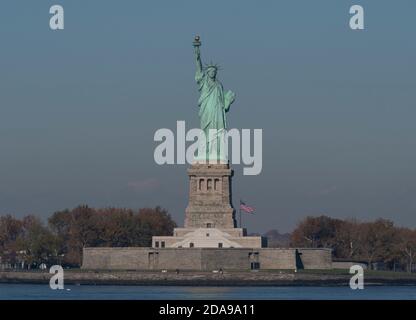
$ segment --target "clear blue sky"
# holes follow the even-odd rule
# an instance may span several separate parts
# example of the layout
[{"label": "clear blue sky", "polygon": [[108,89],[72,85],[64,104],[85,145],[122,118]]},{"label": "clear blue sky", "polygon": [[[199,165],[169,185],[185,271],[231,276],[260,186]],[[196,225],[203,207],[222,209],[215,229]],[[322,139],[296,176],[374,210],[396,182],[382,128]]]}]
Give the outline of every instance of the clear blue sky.
[{"label": "clear blue sky", "polygon": [[[263,232],[273,228],[288,232],[303,216],[323,214],[341,218],[352,217],[367,220],[382,217],[392,219],[399,225],[416,227],[416,40],[416,4],[415,0],[381,1],[306,0],[264,1],[163,1],[1,0],[0,8],[0,214],[10,213],[20,216],[31,213],[46,217],[55,211],[85,203],[95,206],[139,207],[160,205],[168,209],[178,223],[182,226],[188,191],[186,165],[158,167],[153,159],[155,129],[165,127],[174,129],[177,120],[185,120],[194,127],[198,126],[192,41],[195,34],[201,35],[203,60],[218,62],[222,67],[219,76],[226,89],[231,89],[238,95],[229,115],[230,128],[263,128],[263,170],[260,176],[242,176],[242,166],[236,166],[233,186],[235,206],[240,196],[257,209],[256,216],[244,216],[249,231]],[[65,8],[65,30],[56,32],[49,30],[49,6],[60,3]],[[366,31],[349,30],[349,7],[354,4],[364,5]]]}]

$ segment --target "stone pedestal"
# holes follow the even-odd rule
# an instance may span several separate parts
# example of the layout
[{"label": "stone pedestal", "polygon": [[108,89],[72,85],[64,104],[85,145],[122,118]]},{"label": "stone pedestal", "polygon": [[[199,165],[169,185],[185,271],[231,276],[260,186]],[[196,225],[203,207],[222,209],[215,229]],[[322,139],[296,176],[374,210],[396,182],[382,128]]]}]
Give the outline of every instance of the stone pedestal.
[{"label": "stone pedestal", "polygon": [[154,236],[152,239],[152,248],[262,248],[262,238],[257,236],[251,237],[246,235],[245,229],[236,228],[235,211],[232,204],[231,178],[233,173],[228,164],[229,163],[221,163],[209,164],[195,163],[188,169],[189,183],[189,202],[185,212],[185,224],[184,228],[175,228],[173,236]]},{"label": "stone pedestal", "polygon": [[233,173],[228,164],[194,164],[188,169],[189,183],[189,202],[185,212],[185,228],[211,228],[228,229],[236,227],[235,212],[231,204],[231,177]]}]

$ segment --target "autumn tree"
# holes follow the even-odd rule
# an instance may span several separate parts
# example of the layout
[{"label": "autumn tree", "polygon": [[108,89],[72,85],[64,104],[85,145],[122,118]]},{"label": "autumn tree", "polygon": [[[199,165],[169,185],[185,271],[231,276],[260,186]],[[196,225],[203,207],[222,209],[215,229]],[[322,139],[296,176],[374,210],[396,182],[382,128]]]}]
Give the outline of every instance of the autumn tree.
[{"label": "autumn tree", "polygon": [[361,234],[361,238],[359,244],[359,255],[367,261],[369,268],[371,268],[373,262],[380,261],[387,263],[392,262],[396,256],[394,244],[397,240],[397,228],[395,228],[392,221],[384,219],[379,219],[374,222],[366,222],[359,225],[359,231]]},{"label": "autumn tree", "polygon": [[19,220],[14,218],[10,215],[6,215],[4,216],[0,216],[0,257],[2,262],[9,263],[17,263],[18,241],[19,237],[22,232],[22,222]]},{"label": "autumn tree", "polygon": [[139,210],[138,217],[143,230],[143,234],[144,240],[147,245],[151,245],[151,237],[157,235],[163,236],[172,234],[176,224],[172,219],[169,213],[164,209],[158,206],[154,208],[143,208]]},{"label": "autumn tree", "polygon": [[297,247],[326,248],[333,248],[334,253],[337,257],[338,245],[337,231],[341,228],[343,221],[338,219],[334,219],[326,216],[322,216],[316,217],[308,216],[297,225],[291,236],[291,246]]},{"label": "autumn tree", "polygon": [[63,262],[72,265],[80,265],[82,258],[82,251],[84,247],[91,246],[96,246],[100,243],[99,236],[100,236],[99,221],[95,209],[94,209],[84,205],[76,207],[72,210],[66,210],[54,213],[48,220],[50,227],[58,238],[58,241],[61,245],[60,254],[64,256]]},{"label": "autumn tree", "polygon": [[400,228],[398,232],[398,236],[397,247],[398,251],[400,252],[405,261],[406,268],[408,272],[412,272],[414,263],[416,259],[416,230],[412,230],[408,228]]},{"label": "autumn tree", "polygon": [[355,260],[366,260],[371,269],[373,262],[384,262],[390,268],[403,259],[403,255],[407,257],[407,264],[413,263],[415,256],[412,230],[407,230],[400,233],[398,228],[394,226],[392,221],[384,219],[379,219],[373,222],[359,222],[353,219],[341,220],[323,216],[318,217],[307,217],[300,222],[292,233],[291,240],[291,245],[295,247],[308,247],[317,248],[324,247],[331,248],[335,258],[339,258]]},{"label": "autumn tree", "polygon": [[22,223],[22,232],[18,240],[20,249],[24,252],[26,263],[37,266],[42,263],[51,264],[56,261],[57,251],[58,248],[56,238],[37,216],[30,215],[23,218]]},{"label": "autumn tree", "polygon": [[129,209],[109,208],[97,209],[96,213],[97,217],[97,228],[99,232],[99,236],[97,240],[97,246],[108,246],[119,247],[132,246],[134,243],[134,235],[138,228],[135,219],[133,210]]},{"label": "autumn tree", "polygon": [[157,235],[171,235],[176,224],[166,210],[159,207],[153,208],[146,208],[135,211],[131,209],[117,208],[106,208],[96,209],[85,206],[80,206],[71,210],[66,210],[54,213],[49,219],[49,225],[51,229],[57,237],[61,246],[59,251],[64,257],[63,261],[67,264],[77,266],[81,265],[82,261],[82,251],[84,247],[116,247],[139,246],[150,246],[152,236]]},{"label": "autumn tree", "polygon": [[337,254],[336,252],[338,258],[353,259],[358,258],[360,244],[362,240],[362,235],[360,232],[360,224],[357,220],[353,219],[347,219],[342,221],[338,226],[336,232],[337,250]]}]

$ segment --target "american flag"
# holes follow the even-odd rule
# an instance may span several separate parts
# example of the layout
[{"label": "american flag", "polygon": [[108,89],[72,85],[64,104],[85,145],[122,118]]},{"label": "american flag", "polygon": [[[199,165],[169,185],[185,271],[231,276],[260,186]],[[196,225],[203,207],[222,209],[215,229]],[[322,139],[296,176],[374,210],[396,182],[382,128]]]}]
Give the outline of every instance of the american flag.
[{"label": "american flag", "polygon": [[255,209],[254,208],[247,205],[242,201],[240,199],[240,210],[242,210],[247,213],[254,214]]}]

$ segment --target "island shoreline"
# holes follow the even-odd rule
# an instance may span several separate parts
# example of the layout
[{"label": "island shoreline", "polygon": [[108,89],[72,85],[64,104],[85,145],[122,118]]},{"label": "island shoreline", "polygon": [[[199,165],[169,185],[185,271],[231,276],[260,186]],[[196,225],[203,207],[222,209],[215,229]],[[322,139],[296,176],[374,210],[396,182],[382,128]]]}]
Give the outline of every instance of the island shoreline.
[{"label": "island shoreline", "polygon": [[[75,271],[71,270],[64,273],[64,278],[65,284],[74,285],[115,285],[138,286],[211,286],[215,287],[226,286],[291,286],[295,287],[310,286],[319,286],[323,287],[338,286],[349,286],[350,275],[344,274],[329,274],[324,271],[312,273],[300,273],[275,271],[263,272],[238,271],[236,272],[212,272],[190,271],[178,272],[172,271],[168,272],[134,271]],[[0,283],[7,284],[48,284],[53,275],[47,272],[31,271],[0,271]],[[365,278],[365,286],[412,286],[416,285],[416,275],[408,274],[410,275],[390,276],[369,276]]]}]

